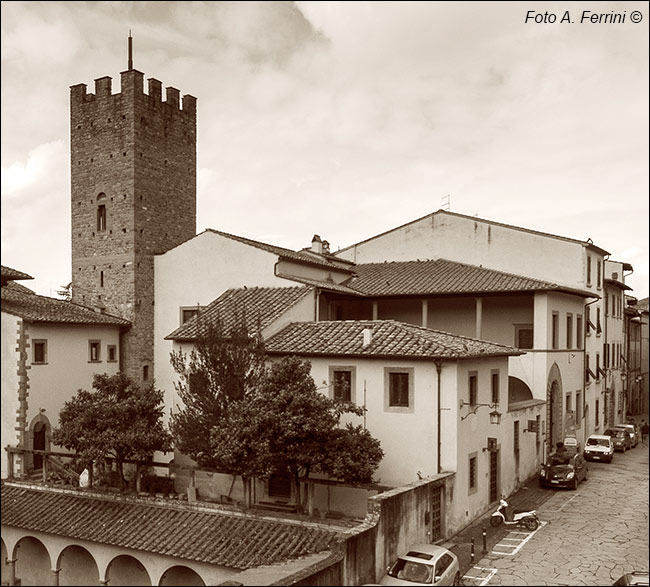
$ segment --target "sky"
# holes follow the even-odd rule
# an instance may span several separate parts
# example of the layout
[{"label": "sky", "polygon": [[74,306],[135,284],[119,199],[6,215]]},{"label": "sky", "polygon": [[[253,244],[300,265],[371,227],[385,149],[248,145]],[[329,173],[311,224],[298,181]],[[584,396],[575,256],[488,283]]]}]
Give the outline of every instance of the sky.
[{"label": "sky", "polygon": [[[36,278],[23,284],[50,296],[71,280],[70,223],[69,86],[84,82],[94,92],[94,79],[109,75],[118,93],[120,72],[127,69],[127,37],[132,30],[134,68],[197,98],[197,232],[211,228],[296,250],[309,246],[316,233],[335,251],[445,207],[454,212],[592,242],[635,268],[626,280],[639,300],[648,296],[649,7],[647,2],[65,2],[1,2],[1,130],[2,142],[1,237],[2,263]],[[586,9],[593,15],[625,15],[624,23],[580,21]]]}]

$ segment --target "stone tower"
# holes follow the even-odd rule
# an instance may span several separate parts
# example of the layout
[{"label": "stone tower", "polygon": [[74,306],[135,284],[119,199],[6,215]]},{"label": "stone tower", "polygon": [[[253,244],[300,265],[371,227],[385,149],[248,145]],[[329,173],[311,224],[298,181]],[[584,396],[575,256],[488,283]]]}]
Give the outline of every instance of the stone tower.
[{"label": "stone tower", "polygon": [[121,73],[121,92],[113,95],[111,77],[95,79],[95,94],[87,93],[85,83],[70,87],[71,161],[72,301],[131,320],[132,327],[122,335],[119,358],[121,370],[137,381],[153,380],[154,255],[163,253],[196,235],[196,99],[188,94],[183,96],[181,106],[178,89],[166,87],[166,100],[162,101],[162,83],[149,78],[147,94],[143,89],[143,73],[132,68],[130,37],[128,70]]}]

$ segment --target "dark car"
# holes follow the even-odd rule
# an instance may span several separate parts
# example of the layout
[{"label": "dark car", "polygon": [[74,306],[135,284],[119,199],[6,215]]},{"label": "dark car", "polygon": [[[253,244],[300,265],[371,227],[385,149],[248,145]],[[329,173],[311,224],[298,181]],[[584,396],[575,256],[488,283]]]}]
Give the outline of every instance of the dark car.
[{"label": "dark car", "polygon": [[603,434],[607,436],[611,436],[612,440],[614,444],[614,448],[619,451],[624,452],[632,447],[632,439],[630,434],[628,430],[624,428],[611,427],[607,429]]},{"label": "dark car", "polygon": [[553,453],[542,466],[539,476],[539,483],[540,487],[568,487],[576,491],[580,482],[587,479],[588,475],[588,467],[587,463],[581,454],[574,452],[567,451],[560,453]]}]

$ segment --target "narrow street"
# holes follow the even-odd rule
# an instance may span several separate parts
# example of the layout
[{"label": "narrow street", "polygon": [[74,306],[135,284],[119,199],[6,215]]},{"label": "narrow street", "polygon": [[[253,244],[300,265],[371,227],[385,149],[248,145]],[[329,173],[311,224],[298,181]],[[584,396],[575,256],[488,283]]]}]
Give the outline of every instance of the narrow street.
[{"label": "narrow street", "polygon": [[531,489],[527,502],[538,501],[537,510],[542,525],[533,533],[517,528],[490,534],[486,553],[482,552],[482,542],[475,540],[475,561],[461,566],[464,585],[610,585],[625,572],[648,569],[649,543],[649,528],[648,511],[649,501],[648,448],[639,444],[636,448],[625,453],[616,453],[613,463],[589,463],[589,478],[576,490]]}]

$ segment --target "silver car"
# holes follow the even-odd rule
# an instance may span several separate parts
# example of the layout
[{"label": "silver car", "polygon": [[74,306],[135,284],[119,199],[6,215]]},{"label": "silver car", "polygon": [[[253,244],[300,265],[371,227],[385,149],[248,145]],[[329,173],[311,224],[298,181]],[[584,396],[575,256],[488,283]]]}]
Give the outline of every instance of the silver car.
[{"label": "silver car", "polygon": [[638,445],[640,439],[637,431],[637,427],[632,424],[619,424],[614,426],[615,429],[622,428],[627,429],[630,434],[631,440],[631,447],[633,448]]},{"label": "silver car", "polygon": [[429,544],[421,544],[414,546],[401,556],[388,568],[388,573],[380,580],[379,585],[407,585],[412,586],[425,585],[448,586],[461,584],[461,579],[458,559],[455,554],[440,546]]}]

